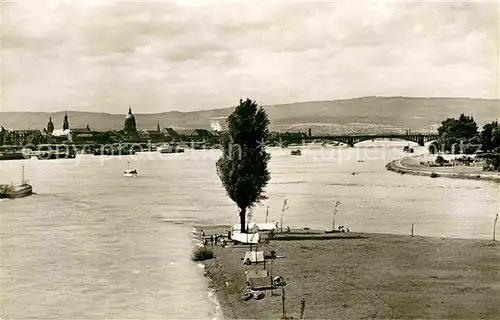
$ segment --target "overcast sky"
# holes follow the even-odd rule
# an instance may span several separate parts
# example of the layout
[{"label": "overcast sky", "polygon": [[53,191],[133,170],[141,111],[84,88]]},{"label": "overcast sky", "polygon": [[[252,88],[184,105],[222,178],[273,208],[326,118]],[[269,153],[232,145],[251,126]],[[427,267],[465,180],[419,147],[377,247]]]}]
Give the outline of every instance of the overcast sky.
[{"label": "overcast sky", "polygon": [[186,111],[234,106],[241,97],[249,97],[263,104],[273,104],[315,100],[330,100],[374,95],[387,96],[428,96],[498,98],[498,4],[493,1],[465,5],[462,1],[432,2],[386,1],[382,0],[302,2],[296,1],[216,1],[184,0],[174,1],[40,0],[20,0],[3,5],[2,69],[3,73],[3,111],[49,111],[72,110],[126,113],[129,103],[136,113],[164,112],[173,110]]}]

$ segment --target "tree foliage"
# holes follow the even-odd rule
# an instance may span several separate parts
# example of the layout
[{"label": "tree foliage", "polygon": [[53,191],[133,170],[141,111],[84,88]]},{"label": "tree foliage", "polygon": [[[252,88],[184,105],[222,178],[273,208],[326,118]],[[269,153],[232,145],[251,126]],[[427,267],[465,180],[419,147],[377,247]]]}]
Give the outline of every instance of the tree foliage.
[{"label": "tree foliage", "polygon": [[438,145],[437,141],[433,141],[429,144],[428,149],[430,154],[435,154],[440,151],[439,148],[439,143]]},{"label": "tree foliage", "polygon": [[[441,125],[438,129],[439,138],[438,141],[445,151],[455,153],[459,153],[465,150],[461,150],[463,146],[472,143],[471,139],[478,136],[478,127],[473,117],[462,114],[458,119],[453,118],[449,118],[441,122]],[[471,151],[474,149],[469,146],[466,148],[466,151]]]},{"label": "tree foliage", "polygon": [[215,256],[214,252],[210,249],[206,247],[198,247],[194,249],[193,252],[191,259],[194,261],[203,261],[211,259],[215,257]]},{"label": "tree foliage", "polygon": [[246,231],[245,221],[247,209],[264,198],[264,190],[270,178],[270,174],[267,168],[268,163],[270,159],[270,154],[265,151],[265,140],[269,134],[269,126],[270,122],[264,109],[258,106],[256,102],[246,98],[246,100],[242,100],[231,115],[227,118],[228,131],[224,133],[221,138],[222,155],[216,164],[218,175],[229,197],[236,203],[240,210],[239,214],[241,226],[241,233]]},{"label": "tree foliage", "polygon": [[497,121],[492,121],[494,122],[484,125],[479,139],[482,147],[482,151],[493,151],[500,147],[500,127]]},{"label": "tree foliage", "polygon": [[441,156],[440,155],[436,157],[435,163],[441,166],[442,166],[447,163],[449,163],[449,161],[448,161]]},{"label": "tree foliage", "polygon": [[458,119],[450,118],[442,121],[441,125],[438,129],[439,136],[443,136],[445,133],[449,138],[464,139],[470,139],[478,134],[478,129],[477,125],[472,116],[466,116],[462,113]]}]

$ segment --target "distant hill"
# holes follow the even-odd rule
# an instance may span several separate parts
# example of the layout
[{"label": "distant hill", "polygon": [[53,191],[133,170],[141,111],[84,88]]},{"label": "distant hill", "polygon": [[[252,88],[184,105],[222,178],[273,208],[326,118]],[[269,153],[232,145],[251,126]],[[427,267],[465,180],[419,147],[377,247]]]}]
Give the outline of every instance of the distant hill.
[{"label": "distant hill", "polygon": [[[499,118],[500,110],[500,100],[456,98],[379,97],[365,97],[345,100],[310,102],[301,102],[289,104],[264,106],[272,123],[272,130],[285,131],[307,131],[309,127],[316,133],[328,133],[378,131],[401,131],[410,128],[414,131],[424,131],[435,130],[442,120],[448,117],[457,117],[462,113],[473,116],[480,125]],[[224,124],[223,118],[230,114],[234,108],[221,109],[190,112],[180,112],[176,111],[156,114],[135,114],[139,129],[155,130],[158,122],[163,127],[186,128],[211,128],[214,124],[213,118],[220,118],[220,125]],[[28,112],[2,112],[0,118],[0,124],[9,129],[41,129],[45,127],[50,116],[58,130],[62,125],[64,112],[50,113]],[[74,128],[89,125],[97,130],[116,129],[121,129],[124,121],[126,109],[122,115],[115,114],[68,111],[70,126]]]}]

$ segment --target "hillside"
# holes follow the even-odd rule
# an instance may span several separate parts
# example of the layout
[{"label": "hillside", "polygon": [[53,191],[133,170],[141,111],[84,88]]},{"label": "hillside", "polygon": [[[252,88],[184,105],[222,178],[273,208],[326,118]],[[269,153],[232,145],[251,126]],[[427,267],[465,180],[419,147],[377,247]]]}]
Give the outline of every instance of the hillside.
[{"label": "hillside", "polygon": [[[436,128],[440,121],[448,117],[456,117],[461,113],[472,115],[480,125],[499,118],[500,108],[500,100],[452,98],[371,97],[365,97],[345,100],[310,102],[301,102],[289,104],[264,106],[272,123],[272,129],[282,131],[305,131],[311,127],[315,133],[359,132],[366,131],[401,131],[410,128],[414,131],[428,131]],[[192,112],[181,112],[177,111],[155,114],[135,114],[139,128],[152,130],[156,128],[158,121],[162,127],[210,128],[213,123],[212,118],[226,117],[234,108],[207,110]],[[50,113],[26,112],[1,112],[0,124],[9,129],[40,129],[45,127],[50,116],[53,120],[57,129],[61,126],[64,112]],[[114,129],[122,128],[126,109],[122,115],[102,113],[78,112],[68,112],[71,127],[84,127],[88,124],[97,130]]]}]

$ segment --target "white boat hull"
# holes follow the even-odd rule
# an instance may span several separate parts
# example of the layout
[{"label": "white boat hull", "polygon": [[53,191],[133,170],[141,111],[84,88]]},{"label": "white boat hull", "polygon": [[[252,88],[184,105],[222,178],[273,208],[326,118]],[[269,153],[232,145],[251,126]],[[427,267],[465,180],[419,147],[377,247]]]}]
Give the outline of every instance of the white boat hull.
[{"label": "white boat hull", "polygon": [[124,176],[127,177],[137,177],[137,174],[125,173]]}]

